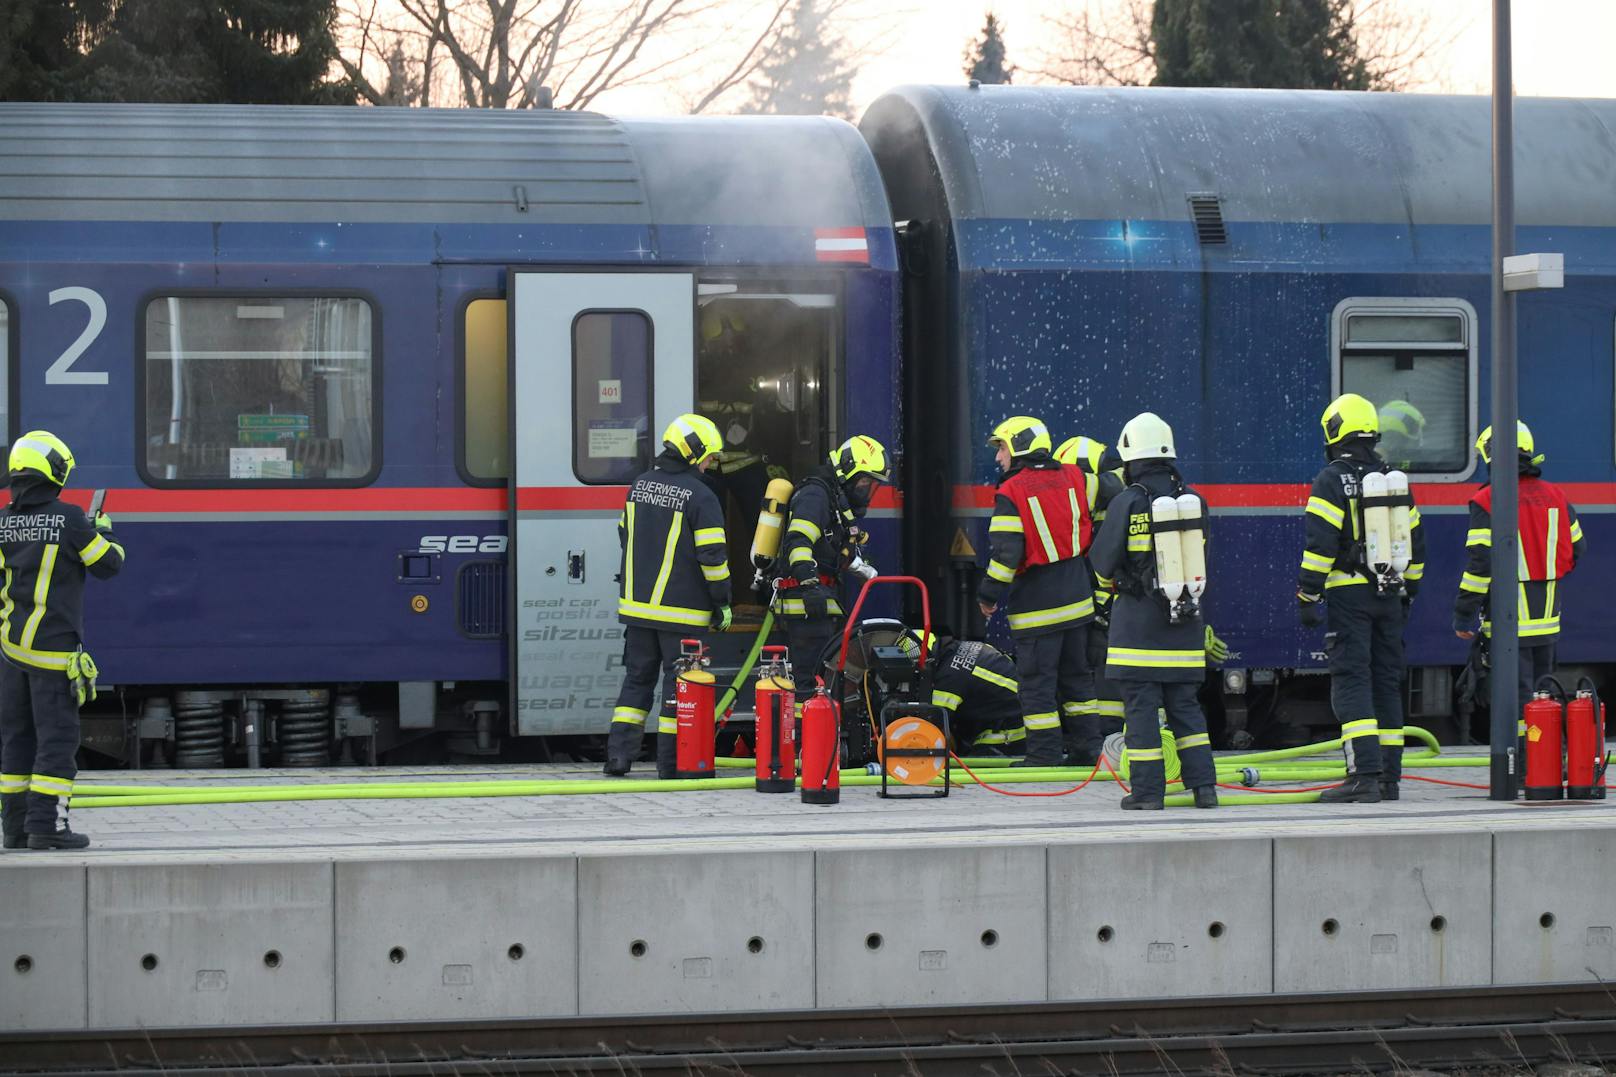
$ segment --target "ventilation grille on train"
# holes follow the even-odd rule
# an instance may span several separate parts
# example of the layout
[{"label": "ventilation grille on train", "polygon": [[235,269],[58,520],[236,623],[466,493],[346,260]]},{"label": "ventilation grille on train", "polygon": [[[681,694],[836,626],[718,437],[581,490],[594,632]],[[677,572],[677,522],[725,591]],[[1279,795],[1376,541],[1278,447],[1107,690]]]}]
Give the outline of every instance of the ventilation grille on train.
[{"label": "ventilation grille on train", "polygon": [[505,629],[506,589],[505,563],[497,561],[471,561],[462,565],[457,575],[457,603],[459,628],[464,635],[471,638],[493,638],[502,635]]},{"label": "ventilation grille on train", "polygon": [[1227,243],[1227,236],[1221,208],[1221,200],[1218,195],[1211,193],[1198,193],[1187,196],[1198,239],[1202,245]]}]

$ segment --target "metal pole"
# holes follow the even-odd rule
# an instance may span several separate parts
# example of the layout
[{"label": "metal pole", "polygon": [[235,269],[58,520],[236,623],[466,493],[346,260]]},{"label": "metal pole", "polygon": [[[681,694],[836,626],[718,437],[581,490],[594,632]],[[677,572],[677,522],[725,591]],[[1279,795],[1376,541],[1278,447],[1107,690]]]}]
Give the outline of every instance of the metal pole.
[{"label": "metal pole", "polygon": [[1514,800],[1520,762],[1517,758],[1518,685],[1518,614],[1517,610],[1518,482],[1516,459],[1517,387],[1515,297],[1504,290],[1503,261],[1514,252],[1514,212],[1510,0],[1493,0],[1493,162],[1492,349],[1491,386],[1493,431],[1489,475],[1492,487],[1490,620],[1491,652],[1490,800]]}]

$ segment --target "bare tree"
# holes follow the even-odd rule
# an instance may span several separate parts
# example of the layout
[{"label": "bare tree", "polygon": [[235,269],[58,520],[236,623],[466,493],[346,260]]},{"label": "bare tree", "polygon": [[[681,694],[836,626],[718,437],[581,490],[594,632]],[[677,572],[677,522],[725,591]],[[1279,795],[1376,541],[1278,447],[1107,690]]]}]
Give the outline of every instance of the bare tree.
[{"label": "bare tree", "polygon": [[716,79],[709,77],[688,100],[689,111],[701,112],[750,78],[777,39],[790,0],[754,4],[725,0],[344,0],[342,65],[366,101],[375,104],[405,103],[497,108],[554,107],[583,110],[605,91],[634,85],[688,83],[716,61],[725,65]]},{"label": "bare tree", "polygon": [[[1068,0],[1067,6],[1045,16],[1048,46],[1028,71],[1041,80],[1076,85],[1148,85],[1157,74],[1151,27],[1155,0]],[[1441,23],[1427,10],[1417,10],[1396,0],[1349,0],[1341,5],[1341,22],[1356,42],[1358,54],[1367,67],[1371,89],[1402,90],[1429,85],[1441,78],[1435,63],[1466,26],[1456,15]]]}]

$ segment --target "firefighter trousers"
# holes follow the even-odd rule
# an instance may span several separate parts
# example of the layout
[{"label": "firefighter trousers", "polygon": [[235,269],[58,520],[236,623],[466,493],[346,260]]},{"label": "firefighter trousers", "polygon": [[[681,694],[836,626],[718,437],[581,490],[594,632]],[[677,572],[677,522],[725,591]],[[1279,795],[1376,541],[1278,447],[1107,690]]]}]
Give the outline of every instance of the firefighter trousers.
[{"label": "firefighter trousers", "polygon": [[1081,708],[1075,721],[1069,720],[1064,712],[1068,704],[1063,701],[1063,725],[1069,750],[1075,761],[1092,763],[1100,756],[1106,737],[1123,730],[1125,709],[1119,684],[1103,676],[1108,646],[1108,633],[1089,625],[1087,654],[1092,676],[1092,698]]},{"label": "firefighter trousers", "polygon": [[[1530,701],[1538,680],[1542,677],[1552,675],[1556,668],[1556,641],[1552,636],[1549,642],[1527,646],[1524,639],[1518,649],[1518,702],[1521,708]],[[1524,710],[1518,720],[1517,737],[1525,737]],[[1524,743],[1519,758],[1524,759]],[[1567,685],[1568,692],[1575,686]]]},{"label": "firefighter trousers", "polygon": [[[1025,760],[1028,765],[1059,765],[1063,762],[1062,704],[1083,701],[1084,705],[1092,698],[1094,680],[1087,653],[1088,626],[1084,624],[1057,632],[1016,638],[1016,665],[1025,731]],[[1071,716],[1075,723],[1078,719],[1075,711]]]},{"label": "firefighter trousers", "polygon": [[30,669],[0,660],[0,791],[5,795],[3,816],[7,833],[52,834],[66,821],[67,800],[76,774],[76,755],[80,742],[79,712],[69,680],[63,672]]},{"label": "firefighter trousers", "polygon": [[1371,584],[1337,587],[1327,592],[1327,627],[1325,645],[1331,682],[1331,705],[1342,729],[1343,751],[1350,774],[1378,774],[1383,782],[1400,779],[1403,734],[1402,681],[1405,670],[1403,643],[1405,616],[1401,598],[1396,593],[1379,594]]},{"label": "firefighter trousers", "polygon": [[617,771],[626,771],[639,754],[645,725],[655,706],[658,717],[655,727],[658,777],[673,778],[676,760],[676,713],[671,703],[676,691],[675,663],[679,657],[681,640],[692,637],[688,630],[663,630],[631,625],[625,628],[623,657],[624,677],[615,708],[608,744],[608,765]]},{"label": "firefighter trousers", "polygon": [[799,738],[802,706],[812,696],[817,677],[821,675],[823,655],[831,640],[837,638],[841,629],[841,618],[827,617],[798,618],[783,618],[795,693]]},{"label": "firefighter trousers", "polygon": [[1142,798],[1157,798],[1165,795],[1166,773],[1159,715],[1165,711],[1168,729],[1173,733],[1184,786],[1188,790],[1215,785],[1215,770],[1205,716],[1198,701],[1200,682],[1120,680],[1125,709],[1125,742],[1128,754],[1132,793]]}]

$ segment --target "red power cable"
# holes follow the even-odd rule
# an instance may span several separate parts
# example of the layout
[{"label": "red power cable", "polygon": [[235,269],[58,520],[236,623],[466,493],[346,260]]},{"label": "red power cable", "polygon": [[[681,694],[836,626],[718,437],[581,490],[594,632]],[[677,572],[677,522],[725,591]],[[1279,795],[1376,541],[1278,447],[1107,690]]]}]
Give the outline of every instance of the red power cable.
[{"label": "red power cable", "polygon": [[980,787],[1001,795],[1016,797],[1058,797],[1070,795],[1082,789],[1092,782],[1099,771],[1100,763],[1096,763],[1089,776],[1076,786],[1065,790],[1055,791],[1017,791],[1004,789],[988,784],[972,771],[959,756],[950,751],[951,758],[969,775],[975,780]]}]

